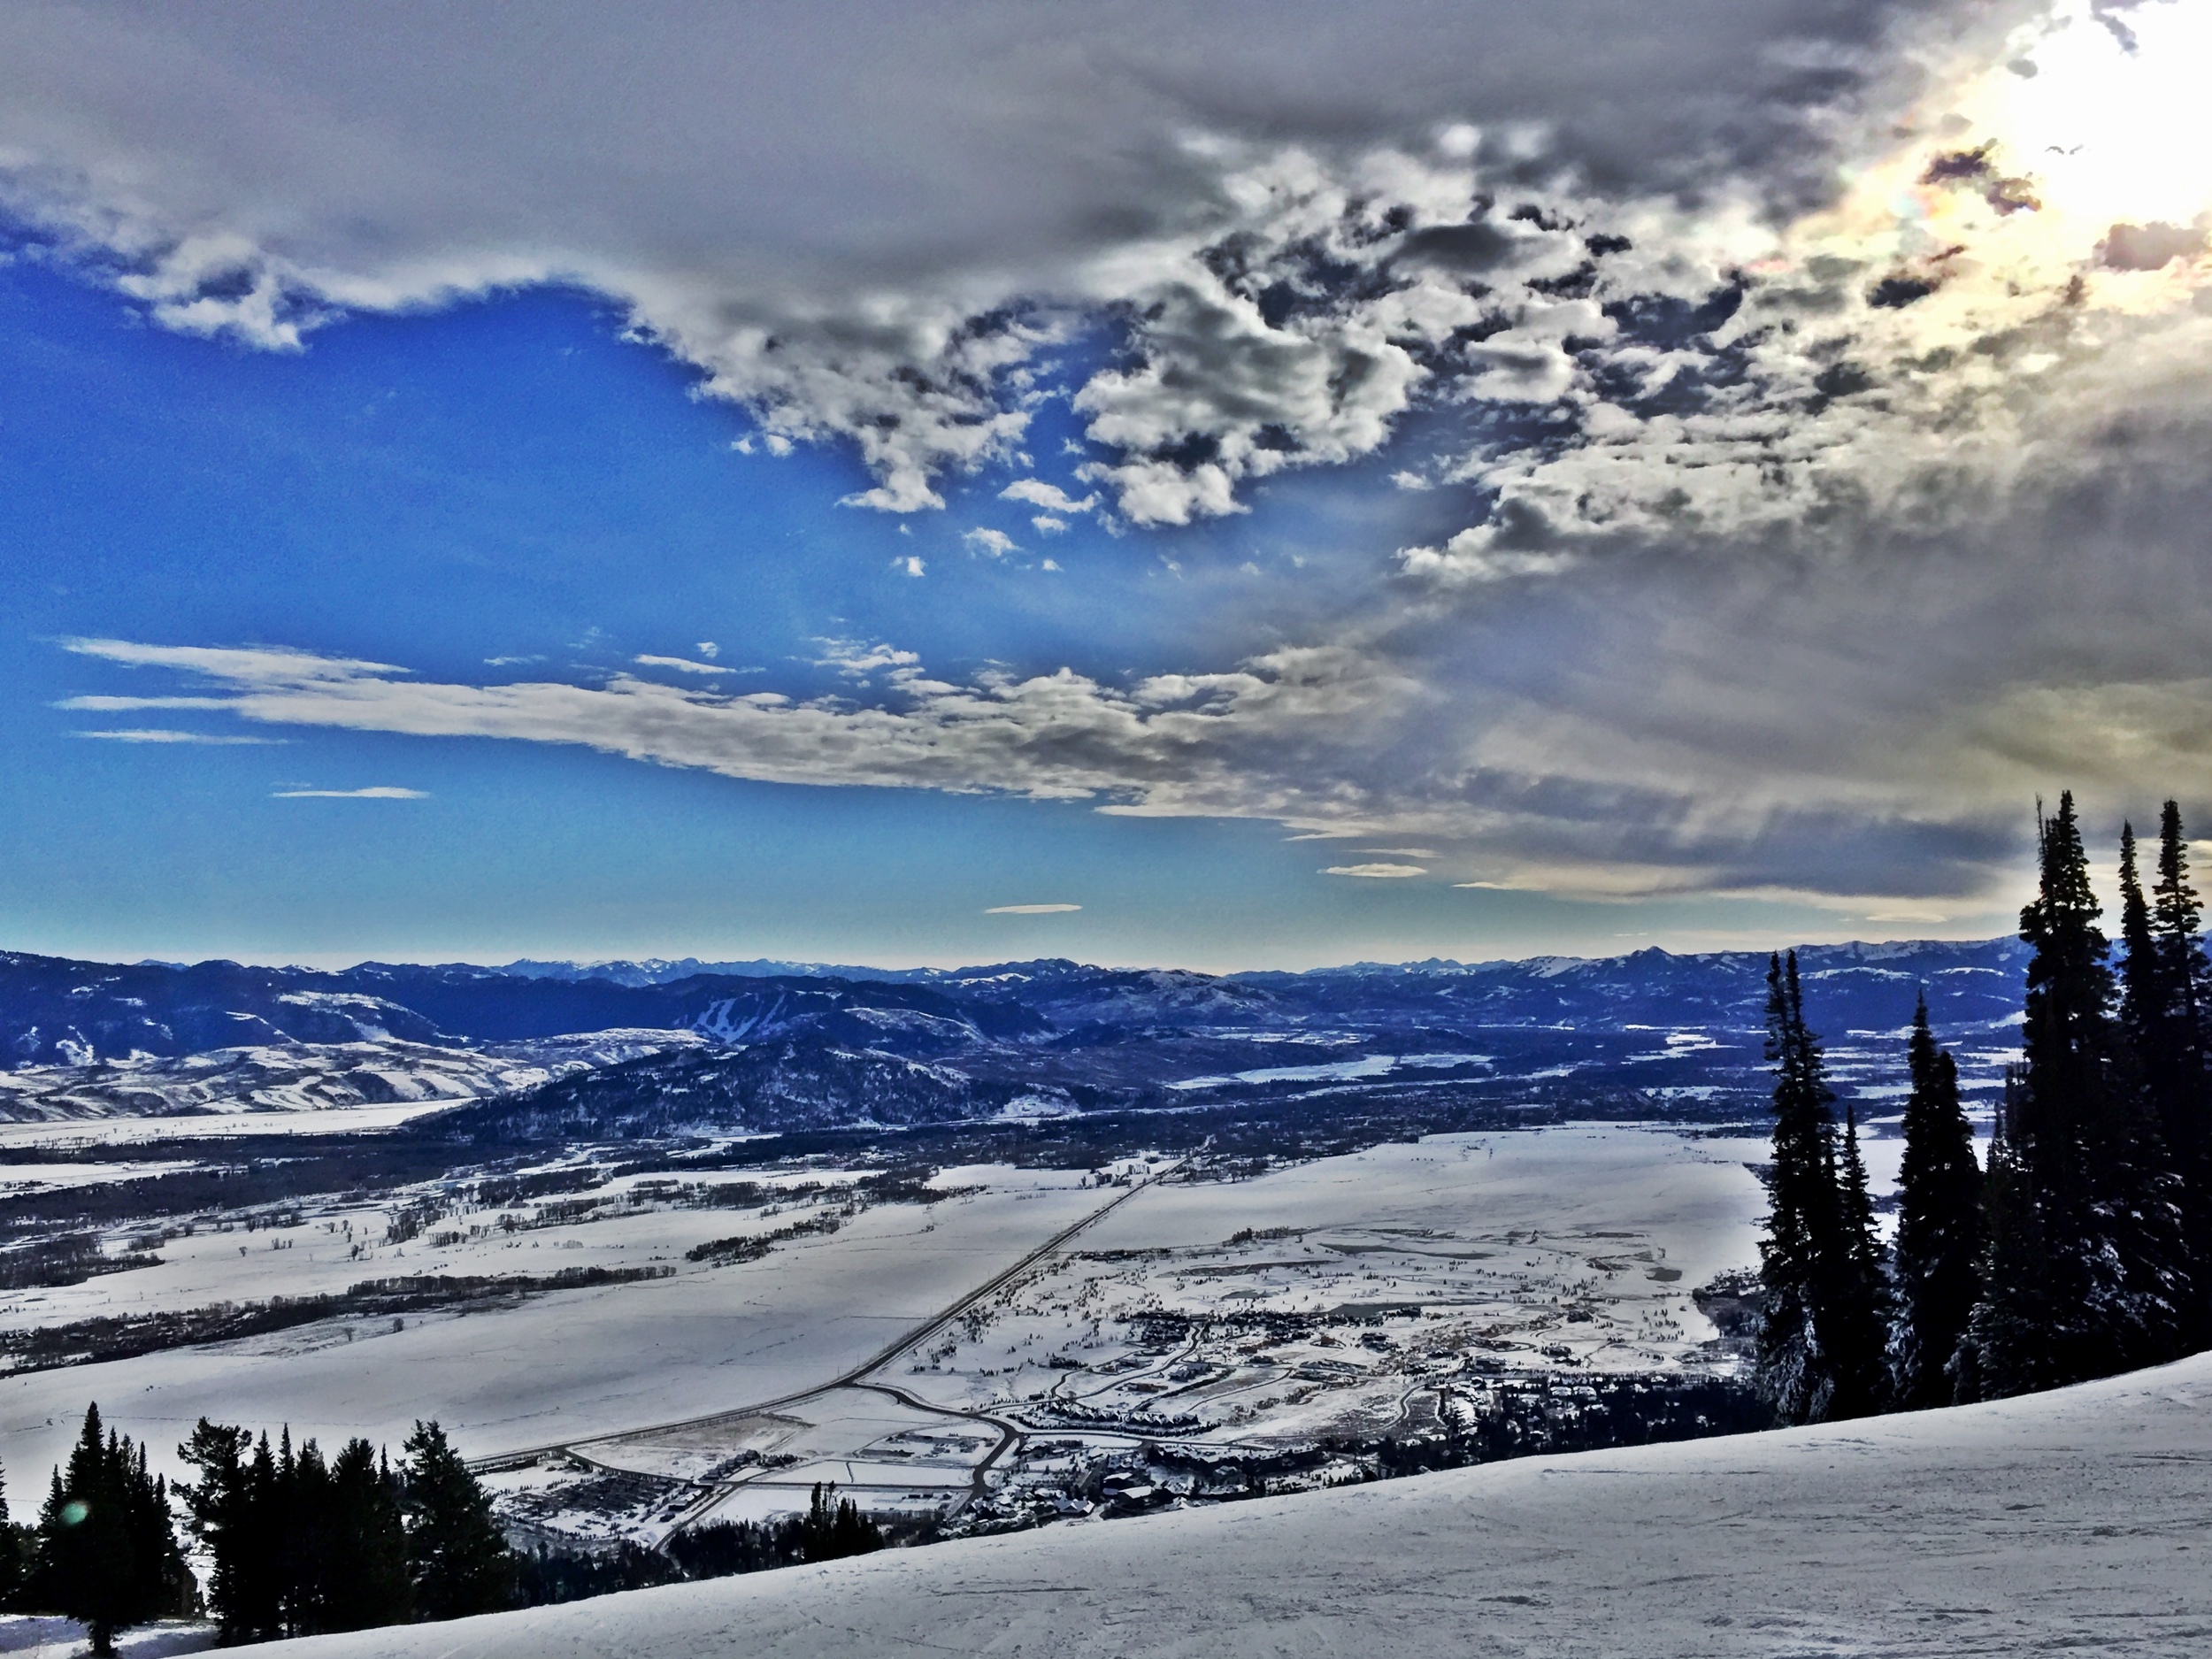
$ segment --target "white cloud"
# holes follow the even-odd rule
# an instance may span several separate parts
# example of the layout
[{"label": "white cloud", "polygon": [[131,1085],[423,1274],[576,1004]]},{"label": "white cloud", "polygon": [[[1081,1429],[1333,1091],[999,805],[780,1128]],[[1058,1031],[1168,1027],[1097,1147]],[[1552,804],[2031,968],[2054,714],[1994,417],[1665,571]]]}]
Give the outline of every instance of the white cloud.
[{"label": "white cloud", "polygon": [[906,670],[915,667],[920,662],[918,654],[879,642],[870,644],[832,639],[818,641],[826,654],[816,661],[818,666],[832,667],[849,678],[862,678],[879,669]]},{"label": "white cloud", "polygon": [[273,799],[347,799],[419,800],[430,798],[426,792],[395,786],[374,786],[347,790],[300,788],[280,790],[273,793]]},{"label": "white cloud", "polygon": [[920,578],[926,574],[926,563],[922,557],[910,555],[894,559],[892,567],[912,578]]},{"label": "white cloud", "polygon": [[674,657],[653,655],[638,655],[633,660],[640,665],[669,669],[695,675],[708,676],[721,675],[731,671],[719,665]]},{"label": "white cloud", "polygon": [[219,709],[227,706],[225,699],[194,696],[139,697],[114,695],[81,695],[60,701],[54,707],[72,711],[117,712],[158,710],[198,709]]},{"label": "white cloud", "polygon": [[1100,497],[1094,492],[1078,500],[1058,487],[1048,482],[1032,478],[1018,480],[1000,491],[1000,499],[1025,503],[1042,508],[1054,514],[1075,516],[1090,512],[1097,506]]},{"label": "white cloud", "polygon": [[718,657],[719,648],[717,642],[710,641],[697,641],[695,648],[703,658],[712,659]]},{"label": "white cloud", "polygon": [[139,728],[135,729],[89,730],[77,732],[78,736],[136,744],[209,746],[278,745],[286,740],[247,735],[217,735],[173,729]]},{"label": "white cloud", "polygon": [[984,913],[996,915],[1035,915],[1064,913],[1079,911],[1084,907],[1072,903],[1034,903],[990,907]]},{"label": "white cloud", "polygon": [[979,527],[966,531],[962,538],[972,548],[996,557],[1019,549],[1010,537],[995,528]]},{"label": "white cloud", "polygon": [[1400,879],[1423,876],[1428,872],[1423,866],[1389,863],[1366,863],[1355,864],[1326,867],[1321,873],[1337,876],[1371,879]]},{"label": "white cloud", "polygon": [[1042,534],[1051,535],[1064,533],[1068,527],[1066,520],[1047,514],[1041,514],[1033,517],[1031,520],[1033,528]]},{"label": "white cloud", "polygon": [[[896,513],[942,506],[940,480],[1018,454],[1056,350],[1108,325],[1123,336],[1073,398],[1090,443],[1108,452],[1080,470],[1139,525],[1237,513],[1253,480],[1373,454],[1417,401],[1557,399],[1570,413],[1630,374],[1652,386],[1699,355],[1620,342],[1607,303],[1697,296],[1778,246],[1768,231],[1811,181],[1855,167],[1931,77],[1888,5],[1814,8],[1802,0],[1606,8],[1573,52],[1525,5],[1373,0],[1349,33],[1339,7],[1286,0],[1259,39],[1240,13],[1145,0],[1090,14],[956,3],[914,14],[828,4],[772,25],[680,2],[642,19],[574,8],[531,28],[471,28],[442,9],[399,1],[382,14],[272,12],[256,27],[175,7],[127,19],[94,8],[18,7],[0,19],[0,199],[171,328],[289,351],[346,311],[407,310],[541,282],[595,290],[753,420],[740,449],[836,440],[855,446],[873,479],[850,503]],[[2003,63],[2018,0],[1994,19],[1932,19],[1929,38]],[[1633,234],[1637,251],[1579,275],[1595,233]],[[1094,507],[1031,479],[1006,492],[1060,514]],[[1479,442],[1459,459],[1472,477],[1498,472]]]}]

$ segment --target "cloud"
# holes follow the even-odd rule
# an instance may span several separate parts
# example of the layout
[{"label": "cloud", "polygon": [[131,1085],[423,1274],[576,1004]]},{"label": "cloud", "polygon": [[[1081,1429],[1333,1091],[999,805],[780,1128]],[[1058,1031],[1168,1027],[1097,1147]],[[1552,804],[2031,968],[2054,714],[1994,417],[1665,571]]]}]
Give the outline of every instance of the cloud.
[{"label": "cloud", "polygon": [[1048,514],[1041,514],[1033,517],[1031,520],[1033,528],[1042,534],[1051,535],[1063,533],[1069,527],[1065,520]]},{"label": "cloud", "polygon": [[[947,480],[1071,444],[1085,497],[1030,477],[999,490],[1049,518],[1087,510],[1141,531],[1237,514],[1294,469],[1342,469],[1325,507],[1341,565],[1225,602],[1190,672],[1117,678],[1104,665],[1148,658],[1116,636],[984,673],[941,677],[886,642],[827,641],[841,698],[645,684],[426,684],[392,667],[271,649],[80,646],[113,664],[180,677],[250,721],[566,743],[733,776],[1071,797],[1119,813],[1265,818],[1310,836],[1387,842],[1455,886],[1587,895],[1774,895],[1885,915],[1994,910],[2030,833],[2025,803],[2070,780],[2114,819],[2206,775],[2202,524],[2212,516],[2212,111],[2195,83],[2211,45],[2203,5],[2134,5],[2124,51],[2088,0],[1982,6],[1587,2],[1565,53],[1553,12],[1496,3],[1288,8],[1256,34],[1239,9],[1131,4],[1041,19],[956,2],[922,19],[874,12],[832,73],[815,46],[856,15],[834,5],[749,34],[682,4],[613,26],[566,11],[522,35],[426,11],[365,35],[321,13],[269,30],[199,24],[196,12],[22,8],[0,21],[0,143],[13,211],[163,325],[293,349],[345,316],[555,279],[611,296],[631,324],[753,418],[763,446],[844,442],[871,472],[856,503],[904,511],[941,502]],[[573,62],[625,64],[657,98],[599,97],[555,72]]]},{"label": "cloud", "polygon": [[964,532],[963,539],[970,547],[996,557],[1019,549],[1015,542],[1002,532],[992,528],[979,527]]},{"label": "cloud", "polygon": [[910,555],[894,559],[893,567],[909,577],[920,578],[926,574],[926,562],[921,557]]},{"label": "cloud", "polygon": [[1369,879],[1402,879],[1423,876],[1429,872],[1422,866],[1389,863],[1366,863],[1355,864],[1325,867],[1321,873],[1337,876]]},{"label": "cloud", "polygon": [[419,800],[430,798],[426,792],[395,786],[375,786],[346,790],[297,788],[273,792],[273,799],[347,799]]},{"label": "cloud", "polygon": [[820,640],[826,654],[816,661],[818,666],[831,667],[849,678],[862,678],[880,669],[908,670],[919,664],[918,654],[879,642],[872,644],[832,639]]},{"label": "cloud", "polygon": [[636,664],[645,666],[661,667],[695,675],[707,676],[721,675],[732,671],[719,665],[674,657],[650,655],[639,655],[633,659]]},{"label": "cloud", "polygon": [[159,728],[89,730],[77,732],[78,736],[136,744],[217,746],[270,745],[282,743],[285,740],[248,735],[220,735]]},{"label": "cloud", "polygon": [[[312,17],[253,0],[218,19],[185,7],[127,18],[88,8],[18,7],[0,20],[0,204],[169,328],[291,352],[350,312],[403,311],[541,282],[594,289],[626,309],[634,333],[698,371],[703,391],[749,411],[741,450],[834,440],[853,446],[873,477],[852,504],[900,513],[942,505],[941,478],[1009,459],[1030,426],[1052,353],[1110,327],[1119,348],[1076,389],[1089,442],[1110,452],[1088,472],[1140,524],[1234,512],[1248,480],[1371,453],[1417,396],[1525,396],[1568,383],[1561,327],[1527,281],[1572,286],[1584,228],[1690,196],[1764,214],[1818,193],[1861,100],[1877,126],[1897,114],[1901,30],[1923,11],[1944,42],[2002,33],[1918,0],[1843,8],[1813,0],[1696,0],[1656,12],[1631,0],[1585,0],[1569,52],[1553,19],[1505,0],[1376,0],[1354,17],[1319,0],[1283,0],[1257,30],[1243,12],[1146,0],[1079,13],[1027,13],[981,0],[912,10],[850,0],[765,17],[680,0],[641,19],[580,6],[480,29],[419,0]],[[1691,246],[1643,262],[1666,293],[1710,274],[1709,250]]]},{"label": "cloud", "polygon": [[1084,907],[1072,903],[1036,903],[990,907],[984,913],[996,915],[1033,915],[1066,913],[1079,911]]},{"label": "cloud", "polygon": [[1054,514],[1077,516],[1089,512],[1097,506],[1100,497],[1094,492],[1078,500],[1056,485],[1034,479],[1024,479],[1009,485],[1000,492],[1000,499],[1025,503],[1042,508]]}]

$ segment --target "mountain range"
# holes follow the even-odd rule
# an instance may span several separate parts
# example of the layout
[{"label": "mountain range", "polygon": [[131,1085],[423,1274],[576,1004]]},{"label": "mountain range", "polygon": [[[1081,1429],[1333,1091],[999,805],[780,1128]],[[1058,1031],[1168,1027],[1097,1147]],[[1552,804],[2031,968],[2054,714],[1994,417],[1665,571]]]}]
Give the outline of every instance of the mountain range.
[{"label": "mountain range", "polygon": [[[341,972],[209,963],[111,964],[0,953],[0,1113],[17,1118],[309,1107],[383,1099],[435,1102],[546,1094],[529,1109],[541,1122],[603,1114],[666,1125],[686,1099],[749,1127],[844,1121],[885,1122],[1382,1091],[1641,1100],[1660,1111],[1740,1104],[1759,1091],[1767,956],[1755,951],[1679,955],[1652,948],[1614,958],[1352,964],[1303,972],[1112,969],[1053,958],[958,969],[881,971],[771,962],[513,963],[499,967],[365,963]],[[2026,947],[2002,940],[1808,946],[1800,951],[1809,1009],[1827,1036],[1839,1080],[1877,1099],[1887,1094],[1916,995],[1925,994],[1939,1032],[1957,1048],[1970,1086],[1993,1087],[2017,1023]]]}]

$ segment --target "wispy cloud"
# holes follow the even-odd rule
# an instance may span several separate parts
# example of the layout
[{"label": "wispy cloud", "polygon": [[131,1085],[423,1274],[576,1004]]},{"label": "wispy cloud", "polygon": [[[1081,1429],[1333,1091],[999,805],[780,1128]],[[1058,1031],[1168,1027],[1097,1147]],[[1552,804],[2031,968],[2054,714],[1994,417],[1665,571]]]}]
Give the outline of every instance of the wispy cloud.
[{"label": "wispy cloud", "polygon": [[1083,907],[1074,903],[1033,903],[989,907],[984,913],[996,915],[1035,915],[1064,913],[1079,911]]},{"label": "wispy cloud", "polygon": [[165,728],[136,728],[79,731],[77,736],[135,744],[209,746],[265,746],[282,744],[289,740],[260,736],[235,734],[214,734]]},{"label": "wispy cloud", "polygon": [[53,705],[64,710],[94,712],[119,712],[163,710],[220,709],[228,706],[226,699],[196,696],[135,697],[116,695],[83,695],[63,700]]},{"label": "wispy cloud", "polygon": [[730,672],[728,669],[721,665],[675,657],[654,655],[638,655],[632,659],[639,665],[664,668],[695,675],[715,676]]},{"label": "wispy cloud", "polygon": [[273,792],[273,799],[341,799],[419,800],[430,798],[426,792],[395,786],[374,786],[347,790],[303,788],[286,789]]},{"label": "wispy cloud", "polygon": [[833,668],[850,678],[861,678],[881,669],[904,670],[919,664],[919,657],[915,653],[881,642],[867,643],[826,638],[819,641],[826,654],[816,660],[817,665]]},{"label": "wispy cloud", "polygon": [[1322,873],[1336,876],[1368,879],[1400,879],[1419,877],[1428,873],[1425,867],[1392,863],[1363,863],[1356,864],[1326,867]]}]

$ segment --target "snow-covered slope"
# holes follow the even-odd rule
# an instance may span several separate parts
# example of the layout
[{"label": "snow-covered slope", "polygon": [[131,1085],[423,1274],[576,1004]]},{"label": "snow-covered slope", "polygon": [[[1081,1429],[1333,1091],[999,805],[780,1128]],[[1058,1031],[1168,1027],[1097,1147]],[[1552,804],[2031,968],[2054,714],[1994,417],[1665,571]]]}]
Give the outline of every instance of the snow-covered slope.
[{"label": "snow-covered slope", "polygon": [[444,1624],[329,1638],[263,1650],[349,1659],[581,1659],[585,1655],[1635,1655],[1640,1659],[1732,1659],[1737,1655],[2202,1655],[2212,1646],[2212,1355],[2165,1368],[2022,1401],[1832,1427],[1499,1464],[1385,1484],[1124,1521],[1079,1525]]}]

